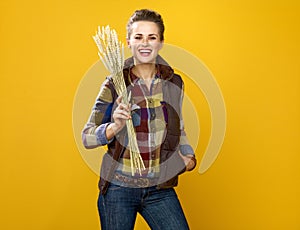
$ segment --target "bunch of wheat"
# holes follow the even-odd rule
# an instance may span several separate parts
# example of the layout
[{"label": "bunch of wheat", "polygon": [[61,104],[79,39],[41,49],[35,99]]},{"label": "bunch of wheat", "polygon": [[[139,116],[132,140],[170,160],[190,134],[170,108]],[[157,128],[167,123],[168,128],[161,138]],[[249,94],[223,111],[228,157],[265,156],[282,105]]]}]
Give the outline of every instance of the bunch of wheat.
[{"label": "bunch of wheat", "polygon": [[[131,93],[130,91],[128,96],[123,75],[124,57],[124,44],[118,41],[118,37],[116,31],[108,26],[102,28],[98,27],[98,30],[93,38],[99,50],[98,54],[102,62],[107,69],[112,75],[113,82],[118,95],[122,95],[122,103],[129,104]],[[142,169],[146,169],[140,154],[137,142],[136,135],[133,125],[132,120],[128,119],[130,120],[126,120],[126,126],[128,134],[128,142],[130,153],[131,168],[132,176],[137,171],[141,174]]]}]

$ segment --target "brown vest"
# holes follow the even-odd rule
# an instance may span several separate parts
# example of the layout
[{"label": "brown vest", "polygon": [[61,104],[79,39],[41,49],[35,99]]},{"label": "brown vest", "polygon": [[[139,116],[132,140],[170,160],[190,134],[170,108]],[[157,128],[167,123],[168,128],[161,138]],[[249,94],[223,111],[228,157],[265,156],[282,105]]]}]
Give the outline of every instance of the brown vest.
[{"label": "brown vest", "polygon": [[[180,128],[180,121],[182,94],[182,89],[183,83],[181,77],[178,75],[173,73],[173,71],[168,65],[159,65],[160,71],[163,79],[162,86],[164,102],[166,106],[168,119],[166,136],[161,146],[160,161],[160,176],[157,185],[158,188],[168,188],[176,186],[178,183],[178,175],[185,171],[185,165],[178,153],[180,137],[181,133]],[[117,134],[115,140],[108,145],[108,151],[103,157],[100,175],[99,186],[101,194],[105,194],[107,190],[110,181],[117,166],[118,161],[125,148],[118,140],[126,137],[122,131]],[[111,82],[110,86],[113,93],[113,99],[116,100],[117,96],[111,79]],[[129,71],[126,67],[123,72],[126,77]]]}]

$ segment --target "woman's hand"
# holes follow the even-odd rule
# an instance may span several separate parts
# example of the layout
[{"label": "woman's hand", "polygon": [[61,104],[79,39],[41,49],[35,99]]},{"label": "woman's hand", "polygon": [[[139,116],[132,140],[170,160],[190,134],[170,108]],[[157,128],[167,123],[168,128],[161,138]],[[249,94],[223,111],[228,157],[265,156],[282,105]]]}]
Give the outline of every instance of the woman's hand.
[{"label": "woman's hand", "polygon": [[118,105],[113,113],[113,116],[114,122],[108,125],[106,129],[106,136],[108,140],[112,138],[125,126],[126,122],[126,120],[131,119],[130,103],[129,105],[122,103],[122,96],[119,96],[116,101]]},{"label": "woman's hand", "polygon": [[115,127],[117,130],[118,131],[122,129],[125,125],[126,124],[126,120],[131,119],[130,106],[131,105],[127,105],[121,102],[122,100],[122,96],[119,96],[116,101],[118,105],[113,114],[113,116]]},{"label": "woman's hand", "polygon": [[190,154],[186,155],[183,155],[183,154],[179,152],[180,157],[181,157],[184,162],[186,166],[186,171],[190,171],[195,168],[196,164],[196,160],[194,156],[195,155]]}]

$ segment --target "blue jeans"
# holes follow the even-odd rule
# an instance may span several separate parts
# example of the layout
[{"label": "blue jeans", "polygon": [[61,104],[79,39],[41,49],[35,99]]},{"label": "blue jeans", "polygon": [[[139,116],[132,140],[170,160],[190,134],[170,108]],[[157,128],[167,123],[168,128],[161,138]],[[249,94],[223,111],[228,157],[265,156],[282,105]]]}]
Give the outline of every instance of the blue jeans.
[{"label": "blue jeans", "polygon": [[98,199],[98,207],[101,223],[101,230],[130,230],[134,229],[134,225],[137,213],[140,213],[141,215],[146,221],[152,230],[185,230],[189,229],[188,225],[179,201],[173,188],[165,189],[157,189],[156,187],[140,188],[136,188],[122,187],[111,183],[105,195],[100,195]]}]

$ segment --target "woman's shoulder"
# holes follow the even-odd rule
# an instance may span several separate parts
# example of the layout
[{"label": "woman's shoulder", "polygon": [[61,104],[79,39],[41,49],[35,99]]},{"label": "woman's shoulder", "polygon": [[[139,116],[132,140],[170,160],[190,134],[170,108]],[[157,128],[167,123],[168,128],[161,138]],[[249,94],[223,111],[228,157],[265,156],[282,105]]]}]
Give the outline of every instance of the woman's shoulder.
[{"label": "woman's shoulder", "polygon": [[172,78],[169,79],[170,83],[171,81],[172,83],[177,85],[178,87],[182,88],[183,82],[182,77],[178,74],[174,73],[172,77]]}]

